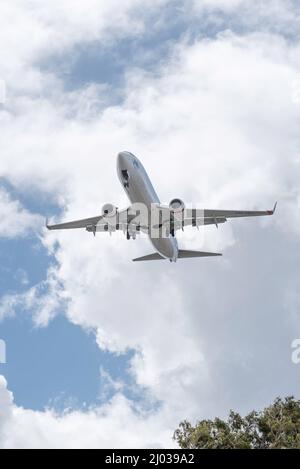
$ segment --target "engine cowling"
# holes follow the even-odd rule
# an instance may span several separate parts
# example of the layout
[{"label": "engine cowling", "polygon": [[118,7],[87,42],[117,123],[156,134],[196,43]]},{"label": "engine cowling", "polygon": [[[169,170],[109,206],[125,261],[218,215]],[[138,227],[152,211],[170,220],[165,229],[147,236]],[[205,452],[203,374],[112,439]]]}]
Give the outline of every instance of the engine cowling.
[{"label": "engine cowling", "polygon": [[117,211],[117,207],[116,207],[112,204],[108,204],[110,203],[106,204],[102,207],[102,216],[109,217],[114,217],[116,215]]},{"label": "engine cowling", "polygon": [[169,205],[170,210],[172,210],[174,212],[183,212],[185,208],[185,204],[184,203],[181,199],[177,198],[173,199],[172,199]]}]

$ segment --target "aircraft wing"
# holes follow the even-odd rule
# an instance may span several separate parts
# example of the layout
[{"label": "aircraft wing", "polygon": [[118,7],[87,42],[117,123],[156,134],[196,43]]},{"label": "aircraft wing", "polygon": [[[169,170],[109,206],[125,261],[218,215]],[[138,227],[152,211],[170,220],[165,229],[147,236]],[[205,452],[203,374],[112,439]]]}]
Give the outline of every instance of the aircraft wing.
[{"label": "aircraft wing", "polygon": [[[183,215],[173,216],[169,209],[165,207],[160,207],[167,217],[154,227],[159,228],[163,226],[170,229],[172,224],[175,231],[187,226],[218,225],[226,222],[228,218],[249,217],[264,216],[273,215],[276,209],[276,203],[273,210],[261,211],[212,210],[185,209]],[[115,231],[116,229],[127,230],[130,226],[134,231],[134,226],[143,231],[148,232],[149,228],[147,222],[141,223],[135,220],[135,216],[128,213],[130,207],[119,212],[117,216],[112,218],[102,215],[69,222],[51,225],[49,225],[47,221],[46,225],[49,230],[54,230],[77,229],[84,228],[88,231],[94,232],[99,231]]]},{"label": "aircraft wing", "polygon": [[148,230],[148,226],[146,226],[138,221],[139,220],[135,221],[135,215],[130,213],[130,207],[117,212],[114,216],[100,215],[93,217],[63,223],[50,225],[47,220],[46,224],[47,230],[57,230],[76,229],[85,228],[87,231],[95,233],[99,231],[108,231],[110,232],[118,230],[128,231],[141,230]]},{"label": "aircraft wing", "polygon": [[50,230],[56,230],[71,229],[86,228],[89,226],[96,226],[103,217],[104,216],[95,216],[97,217],[93,217],[64,223],[52,225],[49,225],[47,221],[46,227]]},{"label": "aircraft wing", "polygon": [[209,210],[205,209],[203,212],[204,214],[204,218],[216,218],[220,217],[225,218],[251,217],[264,216],[272,215],[274,214],[276,209],[277,204],[277,202],[272,210],[262,211],[248,211],[226,210]]},{"label": "aircraft wing", "polygon": [[185,226],[194,226],[211,225],[213,224],[217,226],[220,224],[224,223],[230,218],[251,217],[266,216],[270,216],[274,214],[276,209],[277,202],[272,210],[260,211],[252,211],[230,210],[216,210],[206,209],[202,210],[194,209],[186,209],[183,222]]},{"label": "aircraft wing", "polygon": [[251,217],[266,216],[270,216],[274,214],[276,209],[277,202],[272,210],[260,211],[252,211],[230,210],[216,210],[206,209],[202,210],[194,209],[186,209],[183,222],[185,226],[194,226],[211,225],[213,224],[217,226],[220,224],[224,223],[230,218]]},{"label": "aircraft wing", "polygon": [[172,212],[166,207],[161,206],[160,208],[164,214],[164,220],[154,228],[159,228],[164,227],[169,231],[173,225],[174,230],[176,231],[188,226],[194,226],[198,227],[201,226],[214,225],[218,226],[218,225],[226,222],[228,218],[250,217],[265,216],[269,216],[274,214],[276,209],[277,202],[272,210],[260,211],[223,210],[214,210],[206,209],[205,210],[184,208],[184,212],[172,215]]}]

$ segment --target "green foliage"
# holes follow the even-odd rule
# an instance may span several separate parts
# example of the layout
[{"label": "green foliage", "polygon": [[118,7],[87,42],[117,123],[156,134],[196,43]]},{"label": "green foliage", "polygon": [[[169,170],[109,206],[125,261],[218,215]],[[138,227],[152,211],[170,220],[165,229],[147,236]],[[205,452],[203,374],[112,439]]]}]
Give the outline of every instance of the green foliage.
[{"label": "green foliage", "polygon": [[213,420],[205,420],[198,422],[194,427],[187,420],[180,423],[179,427],[174,434],[174,439],[182,449],[283,449],[300,448],[300,402],[291,397],[284,398],[286,399],[277,398],[273,404],[260,412],[252,412],[243,418],[237,413],[231,411],[227,421],[216,418]]}]

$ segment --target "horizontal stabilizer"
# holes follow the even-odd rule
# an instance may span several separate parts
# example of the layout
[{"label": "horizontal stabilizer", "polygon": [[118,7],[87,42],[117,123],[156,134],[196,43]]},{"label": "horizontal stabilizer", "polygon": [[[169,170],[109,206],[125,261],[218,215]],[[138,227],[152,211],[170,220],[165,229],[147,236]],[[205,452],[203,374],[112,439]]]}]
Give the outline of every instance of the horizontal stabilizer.
[{"label": "horizontal stabilizer", "polygon": [[203,257],[222,256],[222,254],[217,253],[203,252],[199,251],[183,250],[179,250],[178,258],[186,258]]},{"label": "horizontal stabilizer", "polygon": [[[178,257],[179,258],[190,258],[203,257],[222,256],[222,254],[206,252],[197,251],[183,250],[179,250]],[[161,256],[157,253],[153,253],[153,254],[148,255],[134,259],[132,260],[135,262],[140,261],[161,260],[165,260],[165,258]]]},{"label": "horizontal stabilizer", "polygon": [[133,260],[134,262],[141,261],[159,260],[164,260],[164,258],[157,253],[153,253],[153,254],[148,255],[134,259]]}]

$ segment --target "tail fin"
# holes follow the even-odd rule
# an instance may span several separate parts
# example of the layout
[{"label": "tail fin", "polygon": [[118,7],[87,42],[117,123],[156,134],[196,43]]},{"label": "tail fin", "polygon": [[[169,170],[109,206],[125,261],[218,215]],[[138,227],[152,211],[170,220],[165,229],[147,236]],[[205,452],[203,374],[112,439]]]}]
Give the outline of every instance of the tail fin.
[{"label": "tail fin", "polygon": [[[179,258],[188,258],[205,257],[222,256],[222,254],[205,252],[197,251],[183,250],[179,250],[178,257]],[[165,260],[165,258],[164,258],[157,253],[153,253],[153,254],[148,255],[134,259],[132,260],[135,262],[140,261],[161,260]]]}]

